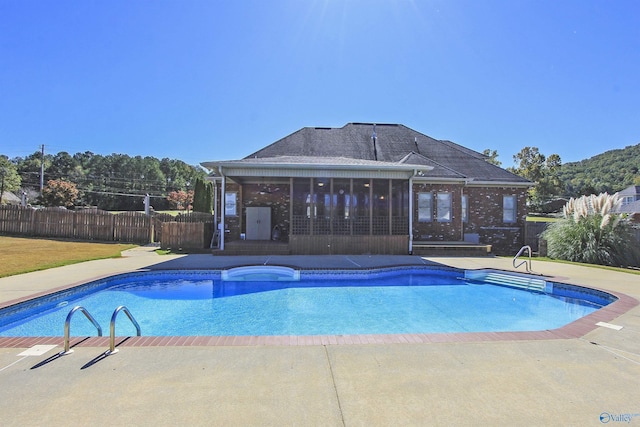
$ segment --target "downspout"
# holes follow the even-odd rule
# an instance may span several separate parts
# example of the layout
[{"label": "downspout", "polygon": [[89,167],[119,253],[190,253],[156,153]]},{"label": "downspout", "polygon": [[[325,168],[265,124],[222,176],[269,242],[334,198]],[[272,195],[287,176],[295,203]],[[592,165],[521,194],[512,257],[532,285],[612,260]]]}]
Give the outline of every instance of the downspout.
[{"label": "downspout", "polygon": [[[461,227],[461,241],[464,241],[465,227],[464,216],[462,211],[460,215]],[[465,192],[464,190],[466,186],[467,181],[465,180],[463,187],[461,188],[460,197],[460,203],[462,209],[462,200],[464,196]],[[468,201],[467,199],[467,213],[468,211]]]},{"label": "downspout", "polygon": [[413,178],[417,173],[417,169],[414,169],[414,173],[409,179],[409,222],[408,226],[409,238],[409,254],[413,254],[413,247],[412,249],[413,243]]},{"label": "downspout", "polygon": [[226,199],[226,177],[222,171],[222,168],[219,168],[222,179],[221,188],[221,222],[219,226],[220,236],[220,250],[224,252],[225,240],[225,221]]},{"label": "downspout", "polygon": [[213,210],[214,218],[214,233],[217,229],[217,224],[218,204],[218,188],[217,183],[214,179],[213,183],[214,185],[214,212]]},{"label": "downspout", "polygon": [[214,193],[213,215],[214,223],[214,227],[212,239],[210,244],[210,248],[214,249],[215,239],[215,233],[217,232],[218,228],[217,215],[219,211],[218,210],[218,191],[217,180],[214,178],[212,182],[213,183]]}]

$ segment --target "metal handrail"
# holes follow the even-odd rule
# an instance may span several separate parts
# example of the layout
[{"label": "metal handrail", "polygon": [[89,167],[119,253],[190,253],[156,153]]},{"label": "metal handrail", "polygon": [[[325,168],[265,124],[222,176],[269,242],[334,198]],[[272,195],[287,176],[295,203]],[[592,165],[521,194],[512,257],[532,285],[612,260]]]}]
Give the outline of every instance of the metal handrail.
[{"label": "metal handrail", "polygon": [[[513,267],[517,269],[518,268],[524,264],[525,268],[528,273],[532,271],[531,266],[532,250],[530,246],[527,245],[522,247],[513,259]],[[526,249],[528,252],[528,263],[527,260],[522,261],[520,264],[516,265],[516,262],[520,256],[520,254],[521,256]]]},{"label": "metal handrail", "polygon": [[75,306],[69,313],[65,321],[64,328],[64,351],[61,353],[64,355],[72,353],[74,351],[70,347],[70,322],[73,315],[76,311],[81,311],[90,322],[97,328],[98,332],[98,336],[102,336],[102,329],[98,323],[84,307],[80,306]]},{"label": "metal handrail", "polygon": [[110,325],[110,348],[107,354],[114,354],[118,352],[118,349],[115,348],[115,323],[117,316],[120,311],[124,312],[135,327],[137,332],[137,336],[141,336],[141,329],[138,323],[133,316],[126,306],[118,306],[115,310],[111,318]]}]

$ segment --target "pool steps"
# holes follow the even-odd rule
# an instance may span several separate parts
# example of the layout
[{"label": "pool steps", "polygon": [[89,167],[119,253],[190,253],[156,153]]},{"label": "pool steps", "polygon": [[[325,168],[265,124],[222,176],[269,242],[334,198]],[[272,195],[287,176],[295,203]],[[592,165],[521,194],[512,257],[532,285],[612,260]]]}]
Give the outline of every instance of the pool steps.
[{"label": "pool steps", "polygon": [[515,273],[505,273],[493,270],[465,270],[465,280],[469,280],[483,282],[497,285],[537,291],[547,293],[553,293],[552,284],[543,279]]},{"label": "pool steps", "polygon": [[243,266],[221,271],[221,279],[224,281],[300,281],[300,271],[289,267],[279,266],[257,265],[255,266]]}]

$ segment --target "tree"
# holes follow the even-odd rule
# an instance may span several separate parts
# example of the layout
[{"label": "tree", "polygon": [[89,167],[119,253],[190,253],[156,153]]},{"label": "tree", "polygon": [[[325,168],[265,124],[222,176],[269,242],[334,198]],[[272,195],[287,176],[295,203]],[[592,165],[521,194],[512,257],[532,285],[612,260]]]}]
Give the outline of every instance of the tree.
[{"label": "tree", "polygon": [[[54,155],[46,154],[44,175],[45,181],[52,179],[74,182],[81,194],[79,203],[98,207],[107,210],[139,210],[143,208],[142,201],[145,194],[164,197],[155,200],[154,205],[156,209],[169,209],[169,202],[165,199],[170,191],[187,191],[198,177],[204,178],[206,174],[202,168],[189,165],[181,161],[166,158],[161,161],[153,157],[131,156],[124,154],[111,154],[105,156],[86,151],[72,155],[65,152],[60,152]],[[14,159],[25,190],[40,191],[40,172],[42,157],[41,151],[27,157]]]},{"label": "tree", "polygon": [[195,184],[193,202],[193,212],[211,213],[213,209],[213,188],[212,183],[201,178],[197,178]]},{"label": "tree", "polygon": [[21,184],[21,179],[17,172],[17,168],[13,163],[9,161],[7,157],[3,155],[0,155],[0,204],[2,201],[2,196],[5,191],[12,192],[18,190]]},{"label": "tree", "polygon": [[576,262],[615,266],[640,266],[640,251],[631,232],[628,218],[622,214],[614,213],[621,204],[621,200],[617,194],[613,196],[605,193],[599,195],[583,196],[577,199],[570,199],[563,209],[563,219],[550,225],[541,237],[547,240],[548,254],[551,258],[561,259]]},{"label": "tree", "polygon": [[513,156],[514,161],[518,165],[515,167],[506,168],[511,172],[523,177],[537,184],[531,189],[528,196],[530,204],[535,208],[539,208],[555,196],[561,195],[563,190],[562,183],[559,177],[560,169],[562,165],[560,156],[556,154],[552,154],[547,158],[544,154],[540,153],[538,147],[527,147],[523,148],[520,152]]},{"label": "tree", "polygon": [[167,197],[167,200],[171,203],[173,208],[180,210],[187,210],[191,209],[193,201],[194,191],[186,191],[179,190],[181,191],[171,191]]},{"label": "tree", "polygon": [[[42,160],[42,154],[39,150],[32,154],[24,158],[19,157],[14,160],[17,166],[18,172],[22,179],[22,186],[40,190],[40,179]],[[45,171],[51,163],[52,159],[52,155],[46,154],[44,160]]]},{"label": "tree", "polygon": [[81,164],[76,159],[66,152],[62,151],[53,156],[50,166],[46,171],[46,174],[49,179],[61,179],[72,180],[74,181],[83,176]]},{"label": "tree", "polygon": [[40,202],[45,206],[56,206],[73,207],[79,196],[79,192],[75,184],[69,181],[57,180],[49,180],[43,190],[42,195],[40,198]]},{"label": "tree", "polygon": [[195,182],[194,188],[193,209],[194,212],[203,212],[205,208],[206,198],[206,191],[205,186],[203,180],[198,178]]},{"label": "tree", "polygon": [[565,195],[572,197],[584,195],[597,194],[603,192],[614,193],[633,185],[640,185],[640,144],[633,146],[628,146],[623,149],[613,149],[581,161],[563,164],[559,176],[565,187]]},{"label": "tree", "polygon": [[496,150],[487,149],[483,150],[482,154],[486,156],[485,160],[489,163],[495,165],[499,167],[502,165],[502,162],[497,159],[498,158],[498,154],[497,150]]}]

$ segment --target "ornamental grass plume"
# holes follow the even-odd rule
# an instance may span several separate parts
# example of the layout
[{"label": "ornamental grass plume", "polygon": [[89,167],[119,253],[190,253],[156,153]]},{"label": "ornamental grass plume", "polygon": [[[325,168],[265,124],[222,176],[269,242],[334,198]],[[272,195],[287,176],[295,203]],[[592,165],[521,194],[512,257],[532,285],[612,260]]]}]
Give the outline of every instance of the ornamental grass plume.
[{"label": "ornamental grass plume", "polygon": [[640,250],[631,232],[631,226],[625,214],[615,213],[621,204],[621,200],[617,193],[613,195],[603,193],[598,195],[585,196],[575,199],[571,198],[563,209],[563,219],[550,225],[544,233],[542,237],[547,240],[548,253],[549,257],[577,262],[614,266],[640,266]]}]

